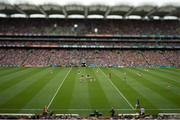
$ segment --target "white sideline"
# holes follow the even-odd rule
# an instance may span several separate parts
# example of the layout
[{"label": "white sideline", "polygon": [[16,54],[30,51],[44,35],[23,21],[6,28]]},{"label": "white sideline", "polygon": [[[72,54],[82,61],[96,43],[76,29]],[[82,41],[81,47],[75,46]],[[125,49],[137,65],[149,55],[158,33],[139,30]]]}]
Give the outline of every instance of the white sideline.
[{"label": "white sideline", "polygon": [[[145,107],[145,110],[149,110],[156,111],[160,110],[165,111],[167,110],[172,111],[176,111],[180,110],[180,108],[174,108],[170,109],[172,108],[167,109],[169,108],[166,108],[162,109],[164,108],[156,109],[146,109]],[[42,111],[42,107],[41,109],[12,109],[8,108],[10,109],[3,108],[5,109],[1,108],[0,110],[10,110],[8,111],[13,110],[23,110],[27,111],[25,110],[30,111],[34,111],[35,110]],[[83,111],[92,110],[94,109],[51,109],[54,110],[66,110],[79,111]],[[128,109],[113,109],[116,110],[129,111],[134,111],[136,110]],[[99,110],[110,110],[108,109],[104,109],[106,108],[102,109],[96,109]],[[4,114],[2,113],[0,113],[0,114]]]},{"label": "white sideline", "polygon": [[49,108],[52,103],[58,92],[62,86],[65,80],[70,72],[72,68],[68,71],[68,72],[63,80],[59,86],[51,100],[48,105],[47,108]]},{"label": "white sideline", "polygon": [[[116,90],[123,98],[128,104],[132,109],[132,110],[136,110],[135,109],[131,104],[122,93],[112,82],[110,79],[109,81],[111,84]],[[99,70],[101,70],[104,75],[109,79],[105,73],[99,68]]]}]

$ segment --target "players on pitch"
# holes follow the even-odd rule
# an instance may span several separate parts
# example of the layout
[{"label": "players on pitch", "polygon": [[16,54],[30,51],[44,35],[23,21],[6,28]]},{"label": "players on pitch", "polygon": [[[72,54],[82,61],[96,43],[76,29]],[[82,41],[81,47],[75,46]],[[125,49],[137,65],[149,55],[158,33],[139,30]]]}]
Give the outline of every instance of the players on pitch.
[{"label": "players on pitch", "polygon": [[89,74],[87,75],[81,75],[80,80],[80,82],[87,82],[85,81],[91,82],[95,82],[97,80],[91,76]]}]

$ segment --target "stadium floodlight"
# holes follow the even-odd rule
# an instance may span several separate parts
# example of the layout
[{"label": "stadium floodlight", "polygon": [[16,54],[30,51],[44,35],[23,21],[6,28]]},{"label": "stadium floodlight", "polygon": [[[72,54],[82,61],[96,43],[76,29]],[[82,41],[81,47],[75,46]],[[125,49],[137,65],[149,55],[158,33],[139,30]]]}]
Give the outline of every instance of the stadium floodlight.
[{"label": "stadium floodlight", "polygon": [[57,26],[56,22],[54,25],[54,28],[58,27]]},{"label": "stadium floodlight", "polygon": [[48,16],[50,17],[48,18],[65,18],[65,16],[63,15],[56,14],[52,14]]},{"label": "stadium floodlight", "polygon": [[155,20],[159,20],[161,18],[158,16],[153,16],[154,21]]},{"label": "stadium floodlight", "polygon": [[162,19],[169,20],[177,20],[179,18],[175,16],[164,16],[164,18]]},{"label": "stadium floodlight", "polygon": [[72,31],[76,32],[78,27],[78,24],[74,24],[74,28],[73,26]]},{"label": "stadium floodlight", "polygon": [[95,28],[94,31],[96,33],[98,33],[98,28]]},{"label": "stadium floodlight", "polygon": [[79,26],[76,24],[74,24],[74,28],[77,28]]},{"label": "stadium floodlight", "polygon": [[5,14],[0,14],[0,17],[7,17],[7,15]]}]

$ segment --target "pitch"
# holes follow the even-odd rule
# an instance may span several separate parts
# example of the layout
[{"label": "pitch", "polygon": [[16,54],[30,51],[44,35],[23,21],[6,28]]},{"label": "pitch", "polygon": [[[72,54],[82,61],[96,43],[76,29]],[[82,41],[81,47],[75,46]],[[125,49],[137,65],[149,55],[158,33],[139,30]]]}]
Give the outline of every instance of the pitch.
[{"label": "pitch", "polygon": [[180,69],[174,68],[78,68],[73,68],[0,68],[0,113],[39,113],[43,110],[44,106],[47,106],[49,110],[55,113],[71,113],[83,115],[88,115],[91,111],[97,110],[105,115],[109,115],[109,112],[113,106],[117,113],[135,113],[139,111],[135,108],[136,100],[139,99],[141,106],[145,108],[146,113],[154,114],[162,112],[175,113],[180,113]]}]

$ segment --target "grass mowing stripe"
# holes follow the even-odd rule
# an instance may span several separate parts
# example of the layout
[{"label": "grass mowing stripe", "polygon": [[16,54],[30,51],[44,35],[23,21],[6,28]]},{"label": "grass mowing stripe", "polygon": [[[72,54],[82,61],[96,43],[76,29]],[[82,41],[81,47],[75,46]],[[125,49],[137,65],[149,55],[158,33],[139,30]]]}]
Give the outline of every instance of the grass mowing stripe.
[{"label": "grass mowing stripe", "polygon": [[170,70],[173,74],[173,72],[178,73],[180,72],[180,68],[179,67],[177,68],[160,68],[166,70],[170,72]]},{"label": "grass mowing stripe", "polygon": [[11,70],[13,70],[13,68],[15,69],[18,69],[20,67],[15,67],[9,68],[11,67],[0,67],[0,72]]},{"label": "grass mowing stripe", "polygon": [[[63,68],[50,68],[49,73],[46,74],[50,75],[47,77],[49,77],[47,82],[40,90],[40,92],[39,90],[35,96],[34,94],[34,96],[23,108],[23,109],[26,108],[24,109],[31,108],[43,108],[46,104],[47,106],[50,100],[51,100],[52,96],[55,92],[57,88],[60,85],[57,82],[59,79],[60,78],[65,75],[61,75],[67,72],[67,71],[69,71]],[[47,78],[46,76],[45,79]],[[23,110],[22,112],[24,112]]]},{"label": "grass mowing stripe", "polygon": [[5,75],[12,73],[15,71],[21,70],[21,68],[11,68],[7,69],[3,68],[0,72],[0,77],[4,76]]},{"label": "grass mowing stripe", "polygon": [[162,69],[156,69],[162,72],[165,72],[170,74],[173,75],[177,76],[179,79],[180,75],[180,72],[178,71],[179,72],[175,71],[171,71],[173,70],[171,68],[165,69],[166,68]]},{"label": "grass mowing stripe", "polygon": [[[175,86],[180,87],[180,81],[179,83],[176,79],[180,79],[178,77],[174,76],[171,75],[165,72],[160,71],[157,69],[156,71],[155,69],[151,70],[145,71],[141,69],[138,70],[142,70],[145,74],[147,74],[151,75],[157,78],[161,78],[160,79],[172,84]],[[159,72],[156,72],[157,70]],[[167,77],[170,76],[172,77]],[[175,79],[171,79],[174,78],[175,78]],[[153,72],[154,70],[155,72]]]},{"label": "grass mowing stripe", "polygon": [[[133,113],[134,112],[121,95],[118,93],[116,89],[114,89],[114,87],[109,83],[109,79],[106,78],[102,72],[98,69],[98,70],[95,68],[94,67],[93,72],[97,78],[96,82],[97,80],[100,84],[100,88],[101,87],[103,91],[102,91],[105,96],[107,102],[100,102],[100,105],[96,105],[98,106],[98,110],[102,108],[110,109],[108,111],[104,111],[103,114],[108,115],[109,115],[109,111],[112,107],[116,109],[117,108],[122,108],[127,109],[125,108],[130,108],[131,110],[127,111]],[[98,93],[99,92],[95,92],[99,89],[97,87],[97,90],[94,90],[94,94],[97,94],[98,97],[103,93],[99,93],[100,94],[99,96]],[[97,99],[99,100],[104,101],[104,98],[102,97],[98,98]],[[95,101],[96,99],[94,99],[91,101]],[[122,112],[124,113],[124,111],[119,111]]]},{"label": "grass mowing stripe", "polygon": [[93,110],[98,109],[99,111],[99,108],[104,107],[110,108],[109,102],[108,99],[108,95],[105,94],[107,94],[106,91],[107,93],[106,89],[102,88],[107,84],[105,84],[105,80],[104,82],[103,86],[104,85],[103,87],[102,84],[102,80],[100,76],[95,74],[94,72],[95,71],[91,69],[93,68],[85,68],[86,74],[91,76],[95,77],[94,80],[90,81],[86,81],[88,84],[88,88],[90,96],[90,99],[91,107]]},{"label": "grass mowing stripe", "polygon": [[0,105],[4,103],[13,97],[20,92],[24,90],[27,84],[28,84],[32,81],[34,80],[32,80],[28,82],[28,80],[32,78],[35,79],[37,78],[36,74],[42,71],[35,71],[35,73],[31,75],[27,76],[19,83],[13,86],[12,86],[4,91],[0,91],[0,96],[1,102],[0,100]]},{"label": "grass mowing stripe", "polygon": [[[146,72],[142,69],[132,69],[134,72],[134,74],[128,74],[128,77],[132,80],[127,79],[128,83],[123,83],[123,81],[120,72],[115,71],[117,76],[113,74],[112,78],[112,82],[119,90],[119,91],[123,93],[128,101],[132,104],[131,98],[135,92],[131,89],[128,93],[127,91],[120,87],[128,86],[125,84],[127,84],[138,92],[142,92],[138,95],[142,95],[147,101],[142,101],[147,104],[145,104],[145,108],[148,113],[154,113],[151,111],[156,111],[156,113],[161,112],[180,112],[179,104],[175,106],[168,104],[165,97],[163,99],[158,96],[157,93],[160,94],[162,90],[164,92],[162,96],[168,96],[172,97],[174,95],[168,95],[169,93],[173,92],[178,94],[179,88],[178,89],[179,84],[178,81],[171,81],[170,79],[174,78],[178,80],[179,76],[173,76],[176,74],[169,74],[172,72],[166,72],[166,70],[152,69],[148,70],[151,72]],[[26,74],[26,71],[25,74],[22,73],[25,79],[22,80],[21,76],[15,78],[23,81],[18,83],[14,83],[13,79],[6,83],[7,85],[12,83],[8,89],[4,91],[0,91],[0,112],[8,112],[6,113],[14,112],[33,113],[36,111],[42,111],[42,107],[40,107],[38,102],[36,107],[36,101],[33,101],[30,105],[29,102],[33,99],[38,101],[38,93],[44,94],[43,96],[50,94],[44,91],[44,93],[40,91],[48,84],[51,77],[47,75],[43,76],[38,83],[34,82],[40,76],[33,77],[33,79],[29,80],[30,76],[35,74]],[[54,111],[64,113],[65,110],[68,113],[76,112],[82,114],[86,113],[86,115],[93,109],[88,105],[84,107],[76,107],[79,105],[73,105],[73,103],[78,103],[73,100],[78,100],[78,96],[84,97],[84,94],[75,95],[87,88],[78,88],[79,84],[76,76],[77,76],[76,68],[74,68],[67,77],[55,98],[50,108]],[[109,108],[105,106],[106,104],[113,105],[109,102],[109,96],[115,93],[118,97],[122,99],[123,103],[129,106],[122,96],[121,97],[113,85],[109,84],[108,80],[106,79],[110,70],[101,68],[102,72],[96,73],[99,81],[104,84],[101,84],[102,89],[108,100],[107,102],[103,103],[99,106],[97,106],[99,112],[103,111],[104,113],[109,112]],[[14,103],[11,107],[7,105],[7,108],[2,108],[1,104],[5,101],[4,103],[11,98],[19,104],[18,98],[13,99],[13,95],[19,94],[21,90],[22,91],[26,90],[27,85],[31,85],[29,84],[34,83],[29,89],[37,88],[37,94],[29,94],[26,96],[33,96],[32,99],[25,100],[21,105],[17,105],[17,108],[13,107]],[[53,89],[53,93],[52,91],[48,99],[39,97],[39,101],[40,99],[49,103],[52,97],[59,85],[63,80],[62,80],[65,76],[69,69],[66,69],[62,76],[58,76],[62,79],[57,84],[57,78],[55,86],[46,87],[46,89]],[[166,95],[164,89],[166,89],[164,85],[162,85],[167,83],[171,85],[176,85],[176,87],[169,88],[168,94]],[[136,110],[128,109],[115,109],[122,113],[122,111],[126,112],[131,112]],[[88,67],[86,74],[91,74],[94,78],[93,70]],[[152,92],[152,91],[149,87],[158,89],[160,85],[162,89],[158,91],[156,90]],[[147,107],[148,101],[154,105],[156,107]],[[141,70],[144,78],[139,77],[137,74]],[[94,85],[88,82],[87,81],[86,87],[87,85],[92,89]],[[81,104],[85,104],[81,102],[81,100],[85,101],[83,98],[79,100]],[[158,85],[149,84],[149,81]],[[104,87],[109,88],[108,90],[104,90]],[[130,71],[127,69],[121,68],[126,71]],[[23,105],[27,105],[26,108],[22,107]],[[30,106],[34,103],[35,105],[32,107]],[[104,104],[105,107],[99,107]],[[5,71],[1,70],[0,74]],[[96,90],[93,94],[97,94]],[[1,83],[1,76],[0,77],[0,85]],[[92,101],[97,101],[93,98]],[[120,99],[111,97],[113,99]],[[46,72],[49,69],[45,69]],[[150,92],[152,94],[146,94]],[[147,79],[150,81],[143,80]],[[77,87],[73,87],[73,85],[76,86]],[[59,95],[60,91],[62,93]],[[125,108],[121,106],[120,108]],[[27,109],[31,107],[32,109]],[[39,108],[35,110],[34,108]],[[151,75],[147,73],[153,74]],[[101,74],[107,75],[105,76]],[[174,102],[174,100],[170,102]],[[117,82],[122,81],[119,83]],[[70,101],[72,102],[65,102]],[[176,99],[179,100],[179,98]],[[32,68],[35,69],[37,68]],[[15,69],[18,70],[20,69]],[[114,68],[113,71],[114,73]],[[129,89],[131,88],[126,88]],[[5,95],[6,92],[6,97]],[[23,98],[24,94],[22,97]],[[171,98],[166,98],[169,99]]]},{"label": "grass mowing stripe", "polygon": [[[162,103],[159,101],[161,101],[165,100],[158,94],[150,89],[150,88],[143,85],[143,82],[147,82],[145,80],[141,81],[139,81],[139,77],[136,75],[137,76],[133,75],[135,74],[129,73],[128,68],[123,68],[123,69],[119,69],[116,71],[122,72],[122,70],[125,72],[126,72],[127,79],[126,80],[128,84],[139,92],[142,96],[146,98],[146,101],[143,101],[143,106],[146,108],[150,108],[152,106],[158,109],[158,108],[162,107]],[[163,108],[165,106],[166,108],[166,104],[163,104]],[[151,106],[149,106],[147,105],[149,102]],[[147,93],[151,93],[152,94],[147,94]]]},{"label": "grass mowing stripe", "polygon": [[14,77],[14,78],[9,79],[6,81],[2,83],[4,84],[0,84],[0,93],[7,89],[8,89],[16,84],[18,84],[18,83],[23,81],[24,79],[25,81],[24,77],[25,79],[27,75],[28,76],[38,71],[36,70],[38,69],[29,69],[26,71],[20,72],[22,73],[15,76]]},{"label": "grass mowing stripe", "polygon": [[[170,97],[166,96],[167,92],[165,92],[162,90],[162,86],[161,89],[159,85],[158,87],[155,83],[154,85],[150,80],[147,80],[151,78],[146,78],[142,76],[140,76],[142,77],[138,76],[136,69],[131,69],[127,68],[126,71],[127,69],[127,73],[135,78],[136,77],[138,77],[137,83],[138,82],[147,88],[149,88],[151,91],[151,95],[154,95],[152,94],[156,95],[156,98],[160,99],[157,101],[161,101],[161,103],[157,105],[165,104],[164,105],[164,107],[176,107],[178,104],[178,102],[174,101],[174,97],[168,98]],[[152,77],[151,79],[153,79]]]},{"label": "grass mowing stripe", "polygon": [[[100,76],[101,78],[100,82],[101,84],[102,89],[103,87],[104,92],[106,95],[108,99],[109,104],[112,105],[109,107],[120,108],[130,108],[130,107],[124,99],[114,87],[115,86],[112,86],[109,82],[109,80],[113,81],[115,79],[114,77],[110,79],[107,79],[101,71],[99,71],[99,68],[98,70],[99,72],[96,72],[97,76]],[[104,73],[110,74],[106,72],[109,70],[105,68],[103,70],[103,68],[101,69],[105,72]],[[121,89],[120,91],[122,92]]]},{"label": "grass mowing stripe", "polygon": [[[180,93],[176,92],[179,91],[180,91],[180,84],[179,86],[176,82],[172,81],[171,81],[167,79],[162,78],[162,76],[168,76],[170,74],[166,73],[164,74],[166,75],[162,74],[154,75],[155,74],[144,71],[141,69],[135,69],[138,71],[144,74],[142,75],[150,82],[151,82],[157,86],[158,85],[159,87],[157,88],[162,89],[160,88],[164,89],[161,91],[166,91],[168,94],[170,90],[171,92],[171,96],[172,94],[178,96],[176,95],[180,95]],[[154,79],[149,79],[149,78],[153,78]],[[157,73],[160,71],[155,72]]]},{"label": "grass mowing stripe", "polygon": [[[179,89],[180,91],[179,87],[180,89],[180,84],[177,82],[176,81],[167,79],[166,75],[167,76],[171,76],[168,74],[170,73],[164,72],[157,70],[156,71],[154,70],[156,72],[150,71],[144,71],[143,69],[137,68],[139,69],[135,69],[138,73],[136,74],[143,73],[144,76],[148,76],[146,78],[151,82],[159,85],[165,87],[165,85],[170,85],[175,87]],[[152,77],[153,79],[152,80],[148,79]]]},{"label": "grass mowing stripe", "polygon": [[[66,109],[74,107],[70,105],[72,100],[74,87],[75,83],[75,80],[74,80],[77,73],[77,69],[72,67],[72,69],[69,74],[65,81],[64,82],[61,88],[61,89],[58,93],[50,107],[51,108],[61,108],[62,110],[62,108]],[[61,111],[61,113],[69,113],[69,111],[67,110],[65,111]],[[53,111],[58,113],[60,111]],[[64,73],[64,75],[65,77],[66,73]],[[61,82],[64,77],[63,78],[60,80]]]},{"label": "grass mowing stripe", "polygon": [[[157,108],[150,102],[148,98],[149,98],[147,94],[144,94],[142,89],[144,87],[139,87],[137,83],[136,85],[136,80],[132,80],[132,81],[128,78],[129,79],[124,79],[124,69],[119,70],[117,69],[108,69],[112,74],[112,81],[123,93],[127,93],[126,96],[126,98],[130,101],[132,102],[130,103],[134,103],[134,105],[136,104],[136,100],[139,99],[140,99],[140,101],[141,105],[147,108],[155,108],[153,109]],[[122,72],[123,70],[123,74]]]},{"label": "grass mowing stripe", "polygon": [[43,86],[44,88],[44,84],[45,84],[50,80],[48,79],[52,76],[49,76],[48,71],[50,69],[45,69],[39,77],[39,79],[36,79],[33,83],[28,86],[22,91],[18,94],[17,94],[11,99],[4,104],[0,106],[4,108],[21,108],[25,106],[23,105],[26,105],[38,92],[39,91],[40,91]]},{"label": "grass mowing stripe", "polygon": [[14,71],[10,73],[3,76],[0,76],[0,80],[1,78],[0,83],[1,84],[5,84],[3,83],[13,79],[14,78],[22,75],[23,74],[25,73],[23,72],[30,71],[28,70],[33,68],[22,68],[24,69],[19,69],[16,71]]},{"label": "grass mowing stripe", "polygon": [[[71,102],[69,108],[90,108],[90,105],[89,102],[90,104],[89,97],[88,85],[87,81],[82,81],[81,76],[82,75],[86,75],[86,74],[83,68],[77,68],[76,74],[74,76],[74,87],[73,87],[74,89],[72,91],[72,97]],[[79,102],[80,101],[82,102]]]},{"label": "grass mowing stripe", "polygon": [[[159,70],[160,74],[162,74],[166,73],[166,76],[168,74],[169,81],[170,80],[175,81],[176,83],[180,85],[180,72],[176,74],[176,73],[172,71],[171,72],[168,70],[163,70],[165,69],[161,70],[163,69],[157,69],[158,72]],[[170,79],[170,78],[171,78],[172,79]]]},{"label": "grass mowing stripe", "polygon": [[[120,90],[113,84],[111,80],[108,81],[111,83],[111,84],[117,91],[124,99],[132,109],[132,110],[136,110],[135,109],[131,104],[126,98]],[[107,79],[109,79],[105,73],[99,68],[97,68],[101,71],[103,72],[101,73],[105,74],[103,75],[107,77]]]},{"label": "grass mowing stripe", "polygon": [[155,77],[153,78],[155,79],[151,80],[155,82],[155,80],[159,81],[159,79],[161,83],[164,82],[164,85],[161,86],[167,86],[165,87],[171,86],[171,89],[173,85],[173,89],[176,94],[180,94],[175,91],[178,90],[178,92],[180,88],[180,84],[177,80],[173,79],[171,78],[173,77],[169,77],[169,74],[165,72],[161,73],[163,72],[156,70],[158,71],[152,70],[148,70],[150,71],[142,71],[147,75],[149,75]]},{"label": "grass mowing stripe", "polygon": [[53,96],[47,107],[48,109],[50,107],[52,103],[58,92],[62,86],[65,80],[70,72],[72,68],[70,68],[70,69],[61,83]]},{"label": "grass mowing stripe", "polygon": [[179,78],[180,76],[180,72],[174,71],[173,68],[157,68],[159,69],[154,69],[152,70],[158,71],[162,73],[166,72],[167,73],[171,76],[173,76]]},{"label": "grass mowing stripe", "polygon": [[[72,94],[70,99],[72,100],[69,103],[68,107],[69,109],[67,110],[62,111],[62,112],[67,111],[69,112],[67,113],[72,113],[72,112],[70,109],[80,109],[89,108],[91,107],[90,102],[88,87],[88,85],[87,81],[82,81],[81,76],[82,75],[86,76],[84,75],[86,74],[84,69],[82,68],[77,68],[79,69],[74,69],[72,70],[76,73],[73,76],[75,77],[72,79],[71,80],[74,85],[71,90],[72,90],[72,91],[71,95]],[[73,111],[74,112],[77,114],[84,115],[86,115],[91,112],[83,111]]]},{"label": "grass mowing stripe", "polygon": [[180,72],[180,68],[179,67],[177,68],[172,68],[172,71]]},{"label": "grass mowing stripe", "polygon": [[[6,107],[4,108],[12,108],[16,107],[17,108],[16,104],[19,105],[21,105],[21,101],[24,101],[22,100],[27,98],[26,97],[32,94],[30,94],[27,96],[26,95],[28,94],[26,94],[25,93],[25,98],[22,97],[21,95],[26,89],[27,91],[27,88],[37,81],[37,80],[46,74],[46,69],[40,69],[40,71],[36,72],[36,73],[25,78],[25,80],[13,86],[9,89],[5,91],[3,91],[0,95],[1,99],[0,103],[0,107],[2,108]],[[23,98],[21,99],[18,101],[15,100],[20,98]],[[34,89],[30,88],[29,91]],[[16,106],[11,105],[13,104]],[[16,96],[18,96],[19,94],[19,97]]]}]

